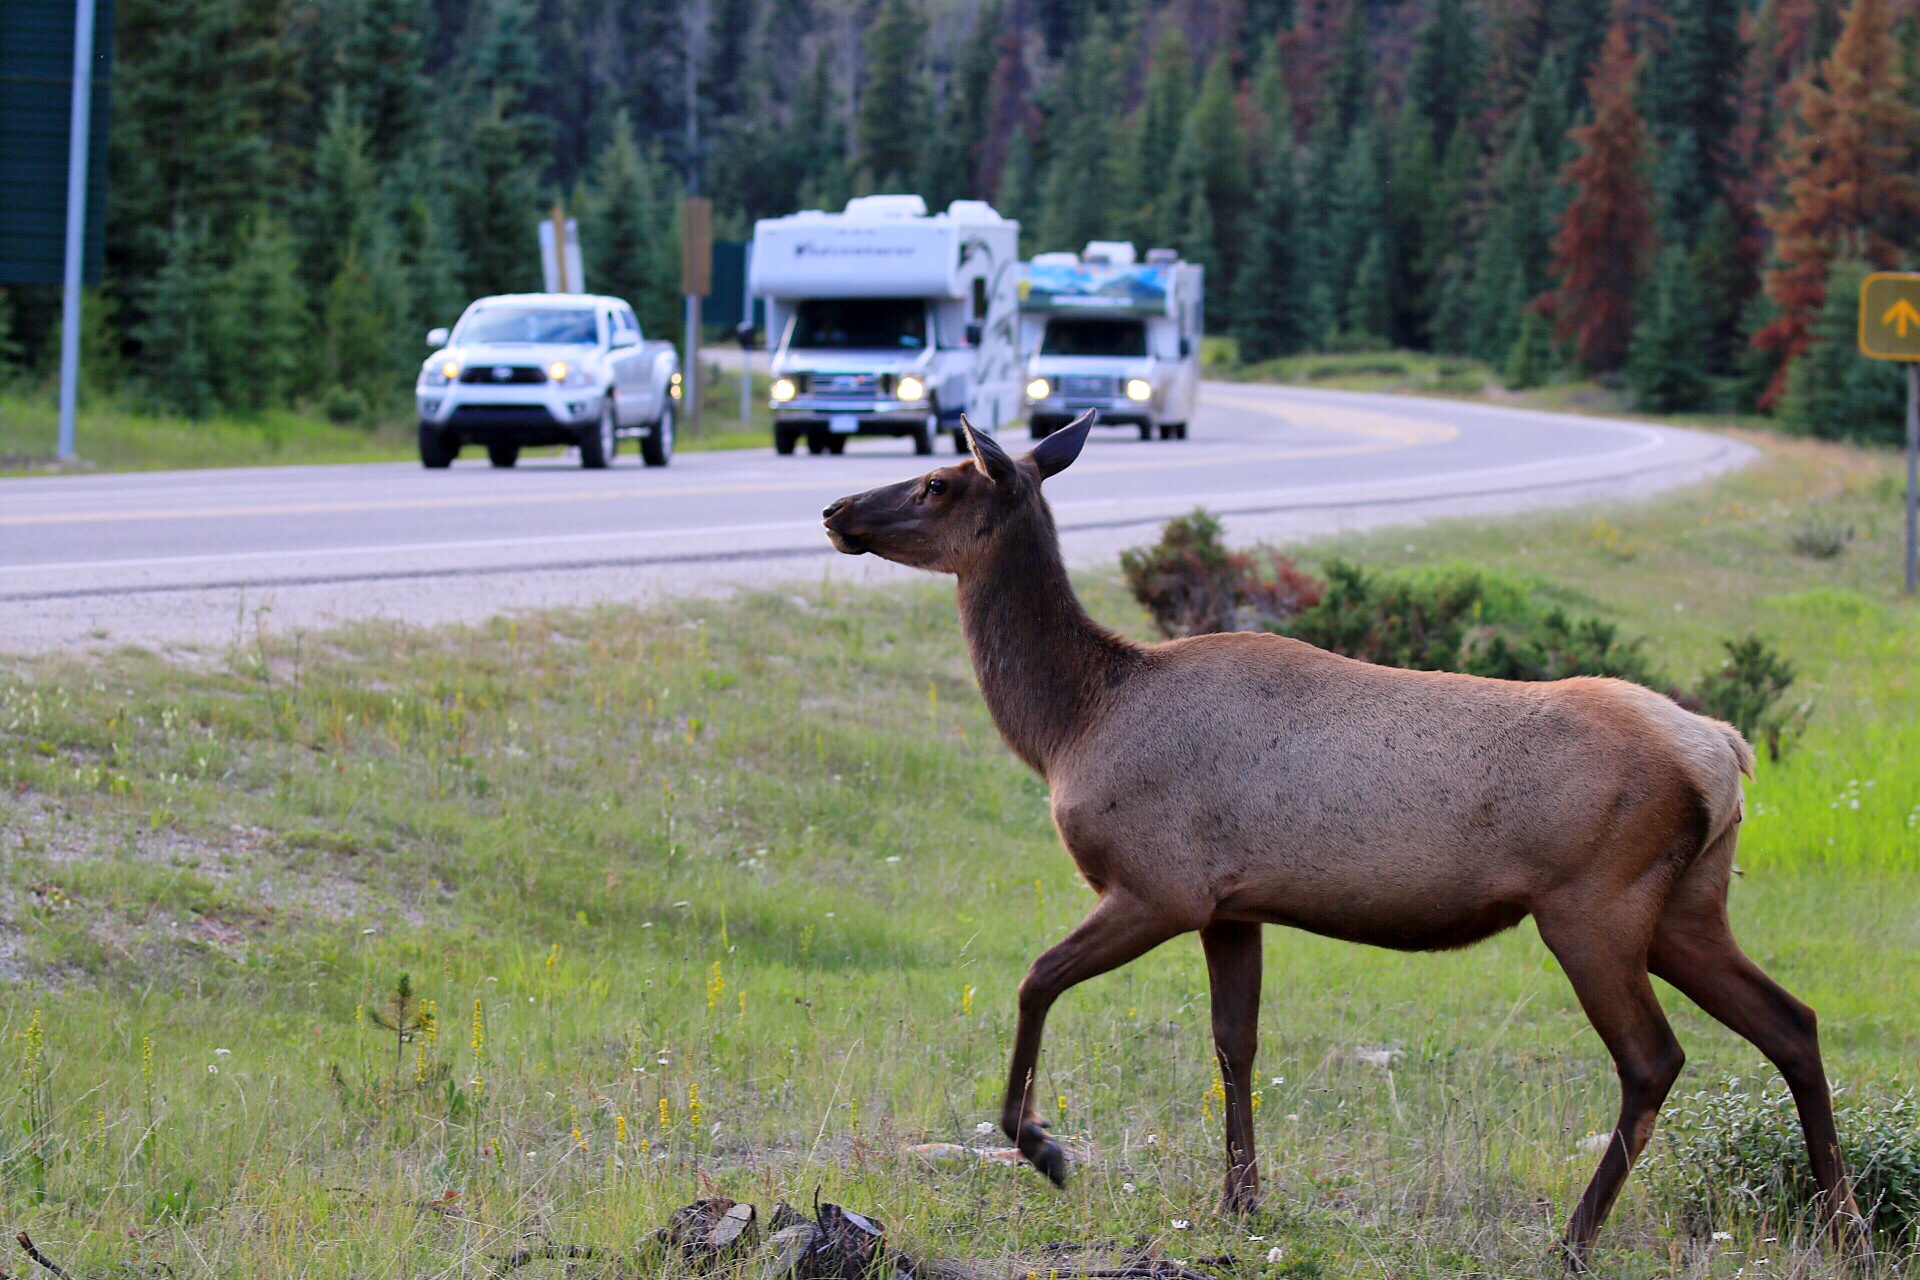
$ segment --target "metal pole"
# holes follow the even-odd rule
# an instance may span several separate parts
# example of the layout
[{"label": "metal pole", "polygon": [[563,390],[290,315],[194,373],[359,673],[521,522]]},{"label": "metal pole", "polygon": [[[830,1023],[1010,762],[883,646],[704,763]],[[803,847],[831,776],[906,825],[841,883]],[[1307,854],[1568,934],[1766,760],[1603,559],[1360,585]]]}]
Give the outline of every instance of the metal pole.
[{"label": "metal pole", "polygon": [[1907,363],[1908,391],[1906,425],[1907,465],[1905,592],[1912,596],[1920,585],[1920,364]]},{"label": "metal pole", "polygon": [[683,395],[681,415],[690,436],[697,435],[700,428],[699,352],[701,300],[698,295],[688,294],[685,299],[685,339],[686,355],[683,365]]},{"label": "metal pole", "polygon": [[72,87],[62,321],[62,339],[57,457],[64,460],[74,458],[81,315],[81,287],[84,259],[91,93],[95,16],[95,0],[77,0],[73,80]]}]

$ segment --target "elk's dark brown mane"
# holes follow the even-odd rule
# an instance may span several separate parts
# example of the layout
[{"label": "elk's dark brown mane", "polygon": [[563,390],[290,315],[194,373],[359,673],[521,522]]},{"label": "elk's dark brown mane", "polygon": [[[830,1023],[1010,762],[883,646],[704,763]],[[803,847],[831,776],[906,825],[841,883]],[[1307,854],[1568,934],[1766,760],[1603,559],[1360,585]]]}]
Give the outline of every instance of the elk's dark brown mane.
[{"label": "elk's dark brown mane", "polygon": [[961,623],[977,679],[997,727],[1012,750],[1029,766],[1042,773],[1116,684],[1141,661],[1142,648],[1100,625],[1087,614],[1072,587],[1051,516],[1040,496],[1038,479],[1029,479],[1002,518],[990,552],[959,575],[957,594]]}]

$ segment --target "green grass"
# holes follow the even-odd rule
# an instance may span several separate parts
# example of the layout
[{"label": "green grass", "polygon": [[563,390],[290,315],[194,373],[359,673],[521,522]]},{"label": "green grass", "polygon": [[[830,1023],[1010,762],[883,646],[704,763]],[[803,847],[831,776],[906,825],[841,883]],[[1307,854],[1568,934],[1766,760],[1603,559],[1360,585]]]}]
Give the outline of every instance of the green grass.
[{"label": "green grass", "polygon": [[[164,1261],[182,1276],[486,1274],[488,1257],[541,1238],[645,1256],[649,1274],[674,1273],[644,1242],[672,1208],[710,1189],[763,1205],[821,1197],[872,1211],[917,1256],[1045,1261],[1048,1241],[1141,1239],[1242,1277],[1558,1275],[1548,1249],[1593,1165],[1581,1139],[1610,1125],[1617,1097],[1606,1057],[1529,925],[1467,952],[1412,957],[1269,930],[1258,1117],[1269,1208],[1248,1225],[1213,1215],[1220,1167],[1204,968],[1190,938],[1072,992],[1053,1015],[1040,1092],[1059,1133],[1092,1158],[1061,1194],[1022,1168],[925,1169],[901,1152],[913,1140],[969,1141],[996,1113],[1018,977],[1091,903],[1047,822],[1044,788],[998,742],[966,665],[947,585],[861,592],[825,585],[640,611],[610,608],[431,631],[372,625],[164,661],[136,650],[0,666],[0,874],[0,1032],[18,1067],[0,1102],[0,1221],[23,1228],[76,1275]],[[1920,619],[1894,591],[1899,531],[1891,457],[1787,442],[1750,471],[1642,508],[1383,532],[1310,547],[1385,567],[1466,562],[1534,577],[1638,634],[1671,670],[1700,670],[1722,637],[1757,627],[1798,663],[1815,710],[1805,739],[1755,781],[1732,910],[1751,953],[1820,1010],[1830,1072],[1855,1097],[1887,1097],[1912,1084],[1920,1033]],[[1604,1274],[1629,1276],[1841,1273],[1790,1229],[1729,1224],[1731,1241],[1687,1242],[1655,1176],[1634,1177],[1602,1241]],[[1755,1053],[1666,992],[1691,1063],[1681,1091],[1770,1076]],[[440,1012],[435,1038],[400,1046],[372,1018],[401,972]],[[1860,536],[1837,560],[1807,561],[1787,549],[1791,528],[1812,509],[1852,520]],[[1081,581],[1095,612],[1138,635],[1147,628],[1110,573]],[[1377,1046],[1402,1051],[1386,1070],[1355,1056]]]},{"label": "green grass", "polygon": [[[402,461],[418,457],[412,419],[403,409],[365,425],[339,425],[307,410],[274,410],[253,418],[218,414],[199,420],[144,410],[107,396],[86,396],[76,417],[75,436],[81,470],[112,472],[216,467]],[[42,473],[52,469],[58,434],[57,404],[49,390],[0,390],[0,476]],[[675,448],[686,451],[764,447],[771,443],[771,414],[766,402],[766,375],[756,375],[756,394],[749,426],[739,424],[738,375],[715,370],[701,396],[706,418],[701,433],[680,432]],[[528,451],[528,457],[564,451],[550,449]]]}]

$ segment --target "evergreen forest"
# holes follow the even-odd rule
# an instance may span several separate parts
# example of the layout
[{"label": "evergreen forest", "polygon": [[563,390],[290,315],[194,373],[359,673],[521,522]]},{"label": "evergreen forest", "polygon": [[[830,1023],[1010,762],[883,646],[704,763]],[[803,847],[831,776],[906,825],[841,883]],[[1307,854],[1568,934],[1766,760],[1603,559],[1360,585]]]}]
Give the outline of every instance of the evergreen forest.
[{"label": "evergreen forest", "polygon": [[[1022,223],[1024,253],[1116,237],[1175,248],[1209,268],[1209,325],[1250,363],[1301,352],[1409,348],[1481,358],[1517,387],[1563,372],[1619,385],[1648,412],[1765,411],[1816,434],[1897,435],[1902,378],[1853,352],[1855,297],[1865,271],[1914,266],[1920,251],[1920,0],[525,0],[117,0],[106,278],[86,307],[89,390],[188,415],[338,399],[403,403],[427,327],[450,323],[474,295],[540,287],[533,225],[558,200],[580,219],[591,288],[627,297],[655,337],[677,331],[678,202],[690,189],[714,198],[720,237],[746,239],[752,220],[879,190],[986,199]],[[0,377],[44,378],[57,347],[57,289],[0,292]]]}]

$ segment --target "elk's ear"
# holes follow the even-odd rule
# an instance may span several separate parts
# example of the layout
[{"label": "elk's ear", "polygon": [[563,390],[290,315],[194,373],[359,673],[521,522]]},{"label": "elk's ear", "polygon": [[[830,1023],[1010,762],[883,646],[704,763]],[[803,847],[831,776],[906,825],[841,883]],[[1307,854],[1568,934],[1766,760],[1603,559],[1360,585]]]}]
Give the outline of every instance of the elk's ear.
[{"label": "elk's ear", "polygon": [[1016,475],[1016,469],[1013,461],[991,436],[975,431],[963,413],[960,420],[973,456],[979,471],[995,484],[1005,483]]},{"label": "elk's ear", "polygon": [[1050,477],[1064,470],[1079,456],[1097,416],[1097,410],[1088,409],[1065,427],[1045,437],[1035,448],[1032,455],[1044,478]]}]

